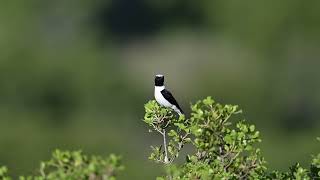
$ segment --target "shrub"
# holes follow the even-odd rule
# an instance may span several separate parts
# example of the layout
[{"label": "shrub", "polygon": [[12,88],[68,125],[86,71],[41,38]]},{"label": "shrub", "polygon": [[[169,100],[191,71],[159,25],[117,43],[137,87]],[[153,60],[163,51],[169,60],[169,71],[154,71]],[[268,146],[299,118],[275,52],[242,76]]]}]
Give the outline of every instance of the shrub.
[{"label": "shrub", "polygon": [[[90,156],[85,155],[80,151],[72,151],[74,152],[55,150],[52,156],[52,159],[46,162],[42,162],[39,169],[39,174],[34,176],[20,176],[19,180],[58,180],[56,179],[65,180],[78,180],[82,179],[97,180],[111,180],[115,179],[116,175],[123,167],[120,162],[120,157],[112,154],[108,158],[103,158],[99,156]],[[0,179],[6,180],[10,180],[11,178],[7,176],[7,167],[0,167]]]},{"label": "shrub", "polygon": [[[164,179],[315,179],[320,177],[320,155],[315,156],[309,170],[303,168],[298,164],[291,167],[288,172],[284,172],[274,171],[270,173],[267,168],[266,163],[257,144],[261,142],[259,131],[257,131],[254,125],[248,123],[238,115],[242,112],[237,106],[231,105],[222,105],[214,101],[210,96],[205,99],[197,102],[191,106],[191,114],[188,119],[183,115],[177,118],[171,110],[167,108],[161,107],[153,100],[148,102],[145,106],[145,112],[144,121],[150,128],[150,132],[154,131],[160,134],[163,139],[163,144],[156,146],[152,146],[152,152],[149,158],[154,161],[165,165],[167,175],[163,177],[158,177],[159,180]],[[194,152],[187,155],[184,164],[178,165],[173,163],[180,153],[185,144],[190,144],[194,147]]]},{"label": "shrub", "polygon": [[8,170],[7,167],[3,166],[0,166],[0,179],[3,180],[10,180],[11,179],[7,174]]}]

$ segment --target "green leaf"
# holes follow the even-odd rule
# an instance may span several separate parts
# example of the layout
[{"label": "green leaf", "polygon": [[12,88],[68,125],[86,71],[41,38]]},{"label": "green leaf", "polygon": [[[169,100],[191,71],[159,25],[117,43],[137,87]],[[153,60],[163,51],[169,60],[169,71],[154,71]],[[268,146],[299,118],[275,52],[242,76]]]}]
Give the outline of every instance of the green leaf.
[{"label": "green leaf", "polygon": [[208,96],[207,98],[203,100],[203,103],[206,105],[211,105],[215,102],[214,101],[211,96]]},{"label": "green leaf", "polygon": [[251,133],[252,132],[255,130],[255,126],[254,125],[250,125],[249,130],[250,128]]},{"label": "green leaf", "polygon": [[232,135],[227,135],[224,137],[224,141],[228,144],[232,144],[233,140],[234,139],[230,136]]},{"label": "green leaf", "polygon": [[168,135],[172,137],[173,136],[178,136],[177,132],[174,130],[170,130],[168,134]]}]

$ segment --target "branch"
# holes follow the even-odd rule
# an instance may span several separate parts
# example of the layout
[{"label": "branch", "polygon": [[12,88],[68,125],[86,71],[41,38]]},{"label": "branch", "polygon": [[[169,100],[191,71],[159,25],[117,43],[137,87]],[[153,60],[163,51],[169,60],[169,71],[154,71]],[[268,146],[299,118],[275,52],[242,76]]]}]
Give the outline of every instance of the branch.
[{"label": "branch", "polygon": [[167,146],[166,139],[166,132],[164,128],[162,134],[163,135],[163,139],[165,154],[164,163],[167,164],[169,163],[168,156]]},{"label": "branch", "polygon": [[153,124],[152,123],[153,128],[162,135],[163,135],[163,133],[158,127]]},{"label": "branch", "polygon": [[[182,135],[180,142],[178,143],[177,152],[178,154],[180,152],[184,144],[185,144],[184,141],[190,133],[187,132],[183,137]],[[170,162],[170,163],[174,162],[172,161],[178,156],[176,155],[175,155],[171,157]]]},{"label": "branch", "polygon": [[239,156],[240,152],[237,152],[231,159],[227,165],[226,165],[224,169],[227,170],[237,157]]}]

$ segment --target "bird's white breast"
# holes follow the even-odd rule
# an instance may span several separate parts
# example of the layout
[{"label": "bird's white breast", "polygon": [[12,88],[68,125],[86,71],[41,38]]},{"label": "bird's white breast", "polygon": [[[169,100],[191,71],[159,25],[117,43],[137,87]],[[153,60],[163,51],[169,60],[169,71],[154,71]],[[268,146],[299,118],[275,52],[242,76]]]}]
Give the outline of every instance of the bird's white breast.
[{"label": "bird's white breast", "polygon": [[166,87],[162,86],[155,86],[154,95],[157,102],[161,105],[166,107],[170,107],[173,105],[167,101],[163,96],[161,93],[161,91]]}]

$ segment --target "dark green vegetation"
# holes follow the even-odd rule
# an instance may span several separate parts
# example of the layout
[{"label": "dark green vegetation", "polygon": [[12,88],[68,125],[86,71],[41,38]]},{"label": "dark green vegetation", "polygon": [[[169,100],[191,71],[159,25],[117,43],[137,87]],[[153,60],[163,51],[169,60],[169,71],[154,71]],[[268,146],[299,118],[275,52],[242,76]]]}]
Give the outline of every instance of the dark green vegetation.
[{"label": "dark green vegetation", "polygon": [[[257,146],[261,141],[260,136],[254,125],[248,123],[239,115],[241,112],[237,106],[229,105],[222,105],[214,101],[211,97],[207,98],[192,105],[190,119],[183,116],[176,118],[169,109],[161,108],[154,100],[148,102],[145,106],[146,113],[143,121],[148,124],[152,131],[159,133],[163,138],[163,144],[158,146],[152,146],[153,151],[149,158],[155,162],[164,164],[167,170],[167,175],[163,177],[158,177],[158,180],[165,179],[258,179],[306,179],[320,179],[320,153],[313,158],[309,168],[304,168],[297,164],[290,167],[288,172],[283,172],[275,170],[268,166],[260,150]],[[192,153],[187,154],[186,159],[183,163],[178,165],[174,162],[181,152],[186,144],[191,144],[193,148]]]}]

